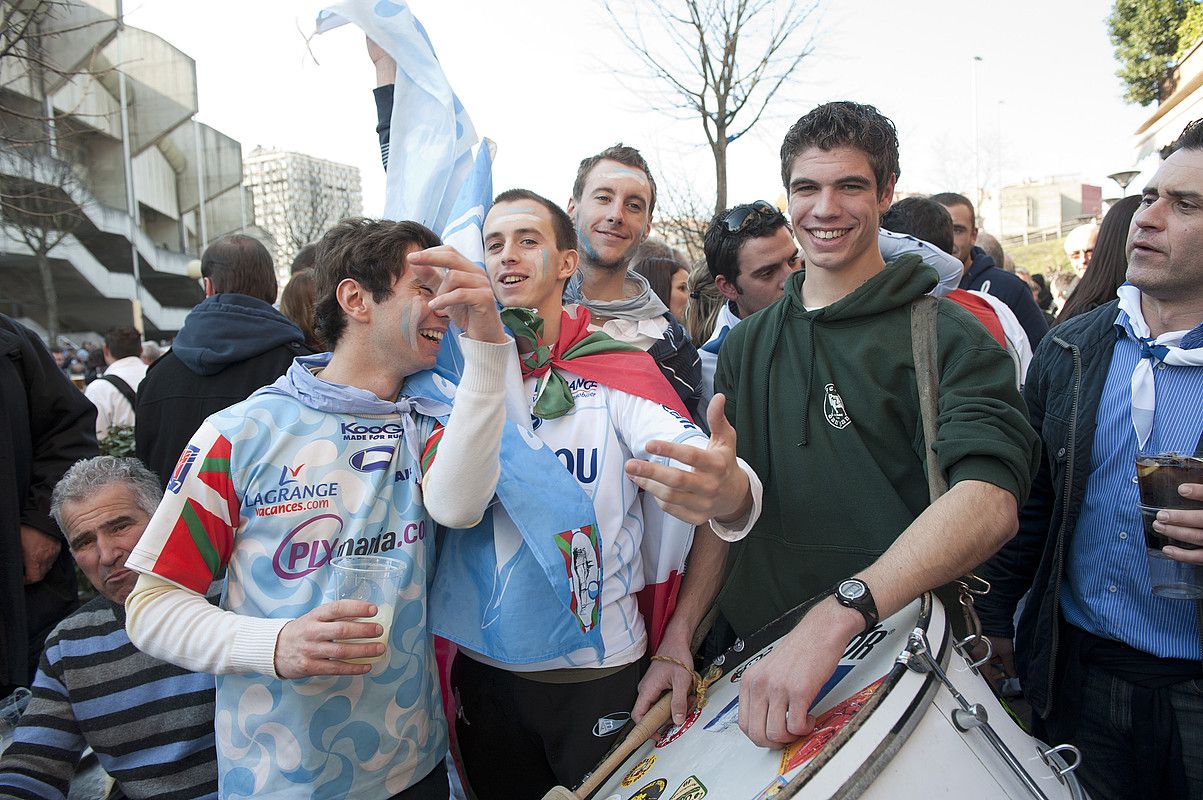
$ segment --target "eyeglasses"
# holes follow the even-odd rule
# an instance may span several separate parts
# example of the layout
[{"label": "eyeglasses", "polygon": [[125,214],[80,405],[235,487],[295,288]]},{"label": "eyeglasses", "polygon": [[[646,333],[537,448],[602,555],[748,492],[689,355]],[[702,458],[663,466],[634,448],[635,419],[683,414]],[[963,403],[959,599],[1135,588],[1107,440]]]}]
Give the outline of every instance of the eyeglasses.
[{"label": "eyeglasses", "polygon": [[774,206],[763,199],[750,204],[743,204],[733,207],[722,219],[728,233],[736,233],[744,229],[757,217],[771,217],[780,215],[780,211]]}]

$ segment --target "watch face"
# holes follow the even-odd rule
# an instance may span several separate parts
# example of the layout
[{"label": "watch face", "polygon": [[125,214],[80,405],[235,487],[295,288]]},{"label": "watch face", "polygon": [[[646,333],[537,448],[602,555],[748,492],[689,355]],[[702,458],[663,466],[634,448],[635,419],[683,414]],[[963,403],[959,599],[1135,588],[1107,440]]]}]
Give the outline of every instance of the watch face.
[{"label": "watch face", "polygon": [[860,581],[854,580],[847,580],[839,585],[839,593],[846,598],[854,601],[860,599],[865,593],[865,587]]}]

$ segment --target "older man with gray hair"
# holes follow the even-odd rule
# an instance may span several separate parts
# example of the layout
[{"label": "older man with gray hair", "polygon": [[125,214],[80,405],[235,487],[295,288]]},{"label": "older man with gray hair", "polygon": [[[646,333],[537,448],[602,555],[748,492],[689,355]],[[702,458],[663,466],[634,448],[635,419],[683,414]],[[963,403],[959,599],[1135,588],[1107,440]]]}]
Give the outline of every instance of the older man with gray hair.
[{"label": "older man with gray hair", "polygon": [[22,798],[65,798],[82,751],[90,746],[125,798],[213,798],[217,796],[214,736],[214,677],[181,669],[136,650],[125,633],[124,601],[138,577],[124,565],[164,494],[157,478],[136,459],[102,456],[76,462],[53,490],[51,513],[63,532],[77,564],[99,595],[65,618],[49,636],[32,688],[33,696],[0,763],[0,796]]}]

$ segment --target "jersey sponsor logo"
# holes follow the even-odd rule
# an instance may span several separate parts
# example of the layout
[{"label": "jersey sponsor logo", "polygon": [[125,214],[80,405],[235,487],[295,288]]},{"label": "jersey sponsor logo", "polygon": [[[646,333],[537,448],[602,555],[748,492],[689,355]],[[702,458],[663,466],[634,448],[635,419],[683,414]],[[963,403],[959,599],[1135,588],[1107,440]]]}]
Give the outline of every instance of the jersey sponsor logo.
[{"label": "jersey sponsor logo", "polygon": [[588,633],[598,625],[600,617],[600,597],[602,578],[600,545],[592,524],[556,534],[556,543],[563,555],[571,598],[570,609],[576,617],[583,633]]},{"label": "jersey sponsor logo", "polygon": [[613,734],[620,730],[631,718],[629,713],[623,712],[616,712],[599,718],[592,731],[593,735],[600,738],[608,736]]},{"label": "jersey sponsor logo", "polygon": [[588,451],[584,448],[576,448],[574,451],[565,447],[555,451],[555,455],[560,459],[569,473],[573,475],[579,483],[586,484],[592,483],[597,479],[598,449],[594,448]]},{"label": "jersey sponsor logo", "polygon": [[335,482],[329,482],[314,484],[301,484],[296,480],[284,480],[284,475],[289,470],[285,467],[281,477],[282,484],[276,488],[256,493],[243,503],[248,508],[275,505],[283,503],[338,497],[339,492],[339,485]]},{"label": "jersey sponsor logo", "polygon": [[351,455],[348,460],[350,465],[354,470],[365,473],[386,470],[390,465],[395,449],[392,445],[380,445],[363,449]]},{"label": "jersey sponsor logo", "polygon": [[273,565],[276,576],[286,580],[300,579],[324,566],[331,558],[348,555],[367,555],[385,553],[405,545],[423,542],[428,534],[425,520],[408,522],[398,531],[385,531],[372,536],[342,536],[344,524],[342,518],[334,514],[321,514],[309,518],[292,529],[283,539],[274,554]]},{"label": "jersey sponsor logo", "polygon": [[299,483],[297,477],[304,464],[301,464],[294,469],[286,465],[282,466],[278,485],[282,486]]},{"label": "jersey sponsor logo", "polygon": [[360,423],[345,422],[340,425],[343,441],[363,441],[391,439],[400,436],[402,432],[402,426],[398,423],[384,423],[377,425],[371,425]]},{"label": "jersey sponsor logo", "polygon": [[824,416],[832,427],[841,430],[849,426],[852,422],[842,398],[831,382],[825,385]]},{"label": "jersey sponsor logo", "polygon": [[596,381],[583,378],[577,378],[569,383],[568,387],[571,393],[574,398],[584,398],[596,396],[598,385]]},{"label": "jersey sponsor logo", "polygon": [[167,490],[173,493],[178,494],[192,466],[199,454],[199,448],[190,443],[181,454],[172,473],[167,485]]}]

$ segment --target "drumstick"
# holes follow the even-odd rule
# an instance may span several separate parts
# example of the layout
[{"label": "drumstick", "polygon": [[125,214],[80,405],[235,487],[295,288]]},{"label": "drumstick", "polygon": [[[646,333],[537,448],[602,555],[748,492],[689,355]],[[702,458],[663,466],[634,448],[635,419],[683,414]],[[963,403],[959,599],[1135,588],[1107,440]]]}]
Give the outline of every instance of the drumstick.
[{"label": "drumstick", "polygon": [[543,800],[580,800],[586,798],[600,786],[622,763],[638,747],[670,720],[672,692],[666,692],[639,722],[619,746],[612,751],[575,792],[562,786],[555,786],[544,795]]}]

